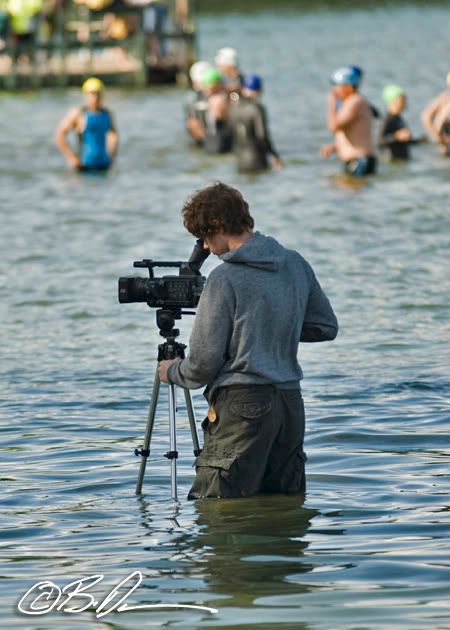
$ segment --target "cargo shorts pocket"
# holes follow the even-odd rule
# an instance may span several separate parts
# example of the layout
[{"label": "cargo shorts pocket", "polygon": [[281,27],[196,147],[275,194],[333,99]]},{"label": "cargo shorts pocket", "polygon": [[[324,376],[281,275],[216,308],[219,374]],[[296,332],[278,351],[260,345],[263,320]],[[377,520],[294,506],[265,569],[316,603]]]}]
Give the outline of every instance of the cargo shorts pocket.
[{"label": "cargo shorts pocket", "polygon": [[238,455],[229,455],[213,454],[205,455],[201,454],[195,461],[196,473],[196,477],[188,497],[190,499],[210,497],[234,497],[241,496],[240,490],[235,486],[234,479],[236,479],[237,459]]},{"label": "cargo shorts pocket", "polygon": [[272,409],[272,403],[271,396],[267,394],[262,395],[257,393],[249,392],[243,392],[234,395],[234,396],[230,403],[230,410],[232,414],[239,416],[249,421],[253,421],[263,417],[270,413]]}]

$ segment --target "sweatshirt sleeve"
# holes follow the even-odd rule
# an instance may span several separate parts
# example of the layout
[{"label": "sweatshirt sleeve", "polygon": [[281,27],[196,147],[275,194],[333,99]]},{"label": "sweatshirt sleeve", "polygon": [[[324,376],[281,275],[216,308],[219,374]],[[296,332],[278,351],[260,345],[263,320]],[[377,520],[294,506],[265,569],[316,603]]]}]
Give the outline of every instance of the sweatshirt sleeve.
[{"label": "sweatshirt sleeve", "polygon": [[300,340],[302,342],[316,342],[332,340],[337,336],[338,330],[338,322],[330,303],[322,289],[311,267],[308,272],[312,273],[310,289]]},{"label": "sweatshirt sleeve", "polygon": [[212,383],[226,361],[233,327],[235,304],[234,292],[229,282],[219,273],[214,269],[206,283],[201,295],[189,343],[189,352],[187,358],[170,366],[168,376],[170,382],[189,389],[195,389]]}]

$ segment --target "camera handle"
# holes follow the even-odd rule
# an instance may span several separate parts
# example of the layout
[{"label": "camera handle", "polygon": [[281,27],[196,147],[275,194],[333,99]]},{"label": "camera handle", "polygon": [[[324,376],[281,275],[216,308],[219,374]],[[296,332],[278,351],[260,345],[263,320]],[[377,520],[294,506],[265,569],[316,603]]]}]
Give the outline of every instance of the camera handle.
[{"label": "camera handle", "polygon": [[[173,328],[174,319],[179,317],[173,316],[172,312],[162,308],[157,314],[157,320],[161,335],[165,337],[166,341],[158,346],[158,361],[179,358],[183,359],[185,355],[184,351],[187,346],[176,341],[179,331]],[[157,364],[148,415],[143,447],[134,451],[136,456],[142,456],[136,489],[136,494],[141,495],[147,459],[150,454],[150,445],[156,413],[161,382],[159,376]],[[171,493],[172,499],[177,500],[177,466],[178,452],[176,448],[176,388],[175,384],[169,384],[169,431],[170,449],[164,456],[169,459],[171,466]],[[190,390],[183,388],[195,455],[196,457],[201,453]],[[172,325],[169,331],[169,325],[172,316]],[[163,322],[167,326],[160,326]]]}]

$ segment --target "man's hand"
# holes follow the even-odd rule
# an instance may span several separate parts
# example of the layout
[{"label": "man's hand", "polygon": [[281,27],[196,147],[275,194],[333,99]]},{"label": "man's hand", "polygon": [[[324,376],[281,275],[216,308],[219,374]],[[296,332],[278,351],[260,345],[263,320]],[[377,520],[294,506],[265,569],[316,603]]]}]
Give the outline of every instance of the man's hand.
[{"label": "man's hand", "polygon": [[336,150],[336,148],[335,144],[325,144],[327,145],[323,145],[320,151],[320,155],[325,158],[329,158]]},{"label": "man's hand", "polygon": [[337,107],[337,98],[333,87],[328,93],[327,98],[327,102],[329,111],[335,112]]},{"label": "man's hand", "polygon": [[412,139],[412,135],[411,131],[407,128],[401,128],[394,133],[394,136],[395,140],[402,142],[408,142]]},{"label": "man's hand", "polygon": [[168,370],[170,366],[182,360],[178,356],[178,358],[170,360],[166,360],[159,362],[158,367],[158,371],[159,377],[162,382],[169,383],[168,376]]},{"label": "man's hand", "polygon": [[81,162],[78,156],[74,154],[67,156],[67,161],[69,165],[70,166],[75,169],[77,169],[81,167]]},{"label": "man's hand", "polygon": [[282,169],[284,165],[283,161],[279,158],[275,156],[272,155],[271,158],[271,166],[272,170],[277,171],[281,170]]}]

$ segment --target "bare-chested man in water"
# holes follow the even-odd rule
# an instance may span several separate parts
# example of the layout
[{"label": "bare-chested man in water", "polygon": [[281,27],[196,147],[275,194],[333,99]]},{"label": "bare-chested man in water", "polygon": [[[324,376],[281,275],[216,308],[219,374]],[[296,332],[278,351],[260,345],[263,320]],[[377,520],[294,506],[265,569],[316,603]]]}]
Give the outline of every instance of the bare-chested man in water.
[{"label": "bare-chested man in water", "polygon": [[377,164],[372,139],[372,115],[369,105],[358,92],[358,85],[361,77],[352,66],[340,68],[334,72],[331,78],[333,86],[328,95],[328,109],[327,122],[329,130],[335,134],[335,143],[324,145],[321,150],[321,156],[327,158],[336,152],[340,160],[344,162],[346,172],[354,176],[363,176],[375,173]]},{"label": "bare-chested man in water", "polygon": [[447,81],[448,89],[437,96],[425,109],[422,113],[422,121],[425,128],[429,134],[438,144],[440,152],[446,156],[450,156],[450,72],[447,76]]}]

